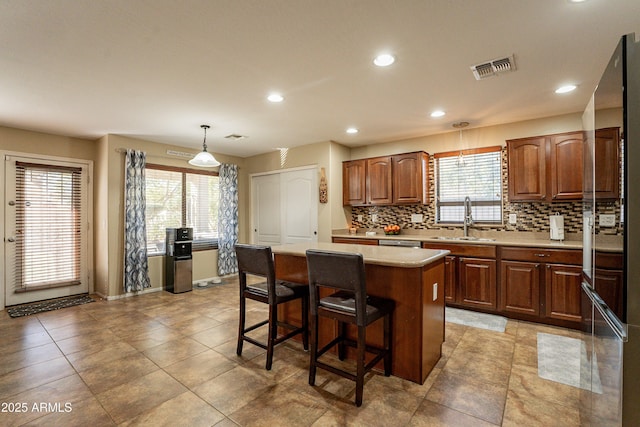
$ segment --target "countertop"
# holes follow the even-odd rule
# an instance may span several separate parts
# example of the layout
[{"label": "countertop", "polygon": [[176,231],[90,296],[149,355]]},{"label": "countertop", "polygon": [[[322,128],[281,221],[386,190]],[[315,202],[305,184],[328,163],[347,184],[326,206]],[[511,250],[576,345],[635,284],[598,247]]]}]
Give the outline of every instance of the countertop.
[{"label": "countertop", "polygon": [[[476,237],[480,240],[467,240],[441,239],[440,236],[449,237],[461,235],[461,233],[452,234],[450,230],[445,230],[440,234],[436,231],[426,231],[408,230],[398,235],[386,235],[381,231],[377,231],[375,236],[367,236],[364,231],[352,235],[346,230],[334,230],[331,237],[382,240],[405,240],[427,242],[437,244],[484,245],[503,246],[530,247],[556,249],[583,249],[582,236],[577,234],[564,241],[556,241],[548,239],[548,233],[514,232],[501,232],[479,233]],[[621,236],[607,236],[608,238],[598,239],[594,245],[596,250],[606,252],[622,252],[622,241]]]},{"label": "countertop", "polygon": [[301,243],[273,246],[271,251],[275,254],[302,256],[306,256],[306,249],[314,249],[330,251],[336,251],[362,254],[366,264],[372,264],[404,268],[418,268],[434,262],[444,257],[451,252],[447,250],[443,250],[412,248],[365,245],[316,242],[305,242]]}]

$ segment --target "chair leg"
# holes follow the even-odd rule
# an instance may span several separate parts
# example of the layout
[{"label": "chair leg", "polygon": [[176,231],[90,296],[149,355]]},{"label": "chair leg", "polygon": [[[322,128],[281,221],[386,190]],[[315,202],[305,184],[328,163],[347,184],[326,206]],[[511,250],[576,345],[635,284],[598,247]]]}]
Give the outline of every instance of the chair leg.
[{"label": "chair leg", "polygon": [[384,373],[387,377],[391,375],[392,365],[392,351],[391,318],[391,314],[384,317],[384,347],[386,352],[384,359]]},{"label": "chair leg", "polygon": [[317,316],[311,315],[310,323],[311,335],[311,343],[310,356],[309,379],[309,385],[314,386],[315,384],[316,371],[316,367],[318,347],[318,323]]},{"label": "chair leg", "polygon": [[361,407],[363,398],[364,376],[365,358],[366,336],[366,326],[358,326],[357,351],[357,363],[356,386],[356,393],[355,402],[356,406]]},{"label": "chair leg", "polygon": [[302,334],[303,346],[304,350],[309,350],[309,324],[308,320],[309,314],[309,297],[302,297],[302,311],[301,315],[303,332]]},{"label": "chair leg", "polygon": [[245,297],[241,294],[240,299],[239,327],[238,334],[237,348],[236,352],[239,357],[242,354],[244,338],[245,320],[246,305],[246,301]]},{"label": "chair leg", "polygon": [[274,343],[277,337],[277,306],[269,305],[269,313],[268,334],[267,351],[266,370],[271,370],[273,357],[274,347]]},{"label": "chair leg", "polygon": [[341,361],[345,359],[346,355],[346,345],[345,343],[347,330],[347,326],[345,322],[342,322],[338,321],[338,334],[341,339],[341,340],[338,344],[338,356]]}]

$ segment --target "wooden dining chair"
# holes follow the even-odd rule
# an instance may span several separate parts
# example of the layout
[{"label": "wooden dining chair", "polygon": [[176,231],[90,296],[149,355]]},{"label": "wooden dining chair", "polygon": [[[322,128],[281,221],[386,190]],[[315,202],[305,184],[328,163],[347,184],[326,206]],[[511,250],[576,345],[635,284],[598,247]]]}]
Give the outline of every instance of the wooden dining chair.
[{"label": "wooden dining chair", "polygon": [[[237,346],[237,354],[241,355],[244,341],[245,341],[267,350],[266,369],[270,370],[272,365],[274,346],[298,334],[302,334],[304,350],[308,350],[308,332],[309,290],[308,285],[285,281],[276,280],[272,251],[269,246],[264,246],[241,244],[235,244],[238,265],[240,289],[240,301],[239,328]],[[302,326],[297,326],[278,320],[278,305],[297,299],[301,299],[302,313]],[[246,319],[246,299],[268,304],[269,315],[267,319],[247,327],[245,323]],[[247,333],[268,324],[268,336],[266,344],[258,341],[246,335]],[[263,277],[265,281],[253,284],[247,284],[247,274]],[[278,336],[278,327],[289,329],[288,333]]]},{"label": "wooden dining chair", "polygon": [[[330,251],[306,250],[309,284],[311,340],[309,384],[314,386],[317,367],[323,369],[356,382],[355,405],[361,406],[363,397],[364,377],[380,360],[384,359],[384,373],[386,377],[391,374],[392,360],[392,347],[391,324],[394,301],[367,295],[365,269],[362,254],[356,254]],[[356,348],[356,374],[319,361],[319,357],[338,344],[338,356],[341,361],[346,357],[346,345]],[[318,317],[328,318],[338,322],[338,336],[322,347],[318,341]],[[382,317],[384,332],[382,347],[366,346],[366,327]],[[357,325],[357,340],[350,339],[346,333],[346,324]],[[331,288],[337,292],[323,298],[319,298],[319,287]],[[376,354],[369,362],[365,363],[365,352]]]}]

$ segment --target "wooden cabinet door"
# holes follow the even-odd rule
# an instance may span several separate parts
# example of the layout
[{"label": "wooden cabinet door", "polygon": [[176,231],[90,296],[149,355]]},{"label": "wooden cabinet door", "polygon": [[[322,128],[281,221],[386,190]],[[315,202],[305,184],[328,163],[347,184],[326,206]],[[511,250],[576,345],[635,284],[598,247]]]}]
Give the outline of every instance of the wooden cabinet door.
[{"label": "wooden cabinet door", "polygon": [[595,134],[595,198],[600,200],[609,199],[618,199],[620,195],[620,161],[619,128],[614,128],[596,129]]},{"label": "wooden cabinet door", "polygon": [[510,201],[538,201],[545,200],[547,196],[546,189],[547,185],[546,180],[546,148],[547,146],[545,137],[537,137],[535,138],[527,138],[507,141],[508,163],[508,192]]},{"label": "wooden cabinet door", "polygon": [[455,303],[457,294],[456,291],[456,284],[457,280],[456,275],[456,256],[445,256],[445,278],[444,289],[445,299],[445,303]]},{"label": "wooden cabinet door", "polygon": [[361,205],[366,203],[366,163],[364,159],[360,160],[356,160],[343,162],[343,205]]},{"label": "wooden cabinet door", "polygon": [[502,311],[526,314],[535,316],[539,316],[540,312],[540,264],[529,262],[501,261],[501,281],[500,310]]},{"label": "wooden cabinet door", "polygon": [[355,238],[332,237],[332,243],[356,244],[367,245],[375,245],[377,246],[379,241],[377,239]]},{"label": "wooden cabinet door", "polygon": [[623,270],[608,270],[596,268],[594,276],[595,288],[596,291],[614,313],[621,319],[623,318]]},{"label": "wooden cabinet door", "polygon": [[374,205],[387,205],[393,203],[392,194],[392,161],[390,156],[379,157],[366,159],[367,176],[366,185],[366,203]]},{"label": "wooden cabinet door", "polygon": [[550,148],[549,164],[549,168],[551,188],[551,197],[550,201],[563,200],[581,199],[583,192],[582,186],[583,178],[583,145],[584,141],[582,132],[556,135],[551,136],[549,144]]},{"label": "wooden cabinet door", "polygon": [[423,152],[416,152],[392,156],[393,168],[393,202],[399,204],[409,203],[418,204],[425,204],[429,202],[428,183],[428,155]]},{"label": "wooden cabinet door", "polygon": [[583,267],[557,264],[546,264],[545,291],[545,316],[551,318],[576,322],[581,322],[581,290],[582,268]]},{"label": "wooden cabinet door", "polygon": [[460,303],[472,307],[481,307],[487,309],[496,309],[496,260],[472,258],[460,258],[459,263],[459,272],[458,276],[460,293]]}]

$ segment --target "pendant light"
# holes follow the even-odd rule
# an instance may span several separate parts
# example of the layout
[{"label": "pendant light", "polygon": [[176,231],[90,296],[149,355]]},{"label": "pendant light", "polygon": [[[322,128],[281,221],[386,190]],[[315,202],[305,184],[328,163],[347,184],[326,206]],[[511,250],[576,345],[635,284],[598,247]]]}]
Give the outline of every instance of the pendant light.
[{"label": "pendant light", "polygon": [[206,130],[211,127],[208,125],[202,125],[200,126],[204,131],[203,151],[199,153],[192,159],[187,162],[193,166],[206,167],[215,167],[220,165],[220,164],[211,153],[207,152],[206,137]]},{"label": "pendant light", "polygon": [[455,128],[459,129],[459,139],[460,137],[459,145],[461,149],[456,164],[459,167],[464,167],[466,163],[463,156],[462,147],[463,146],[462,129],[468,126],[470,122],[462,121],[460,122],[454,123],[452,126]]}]

